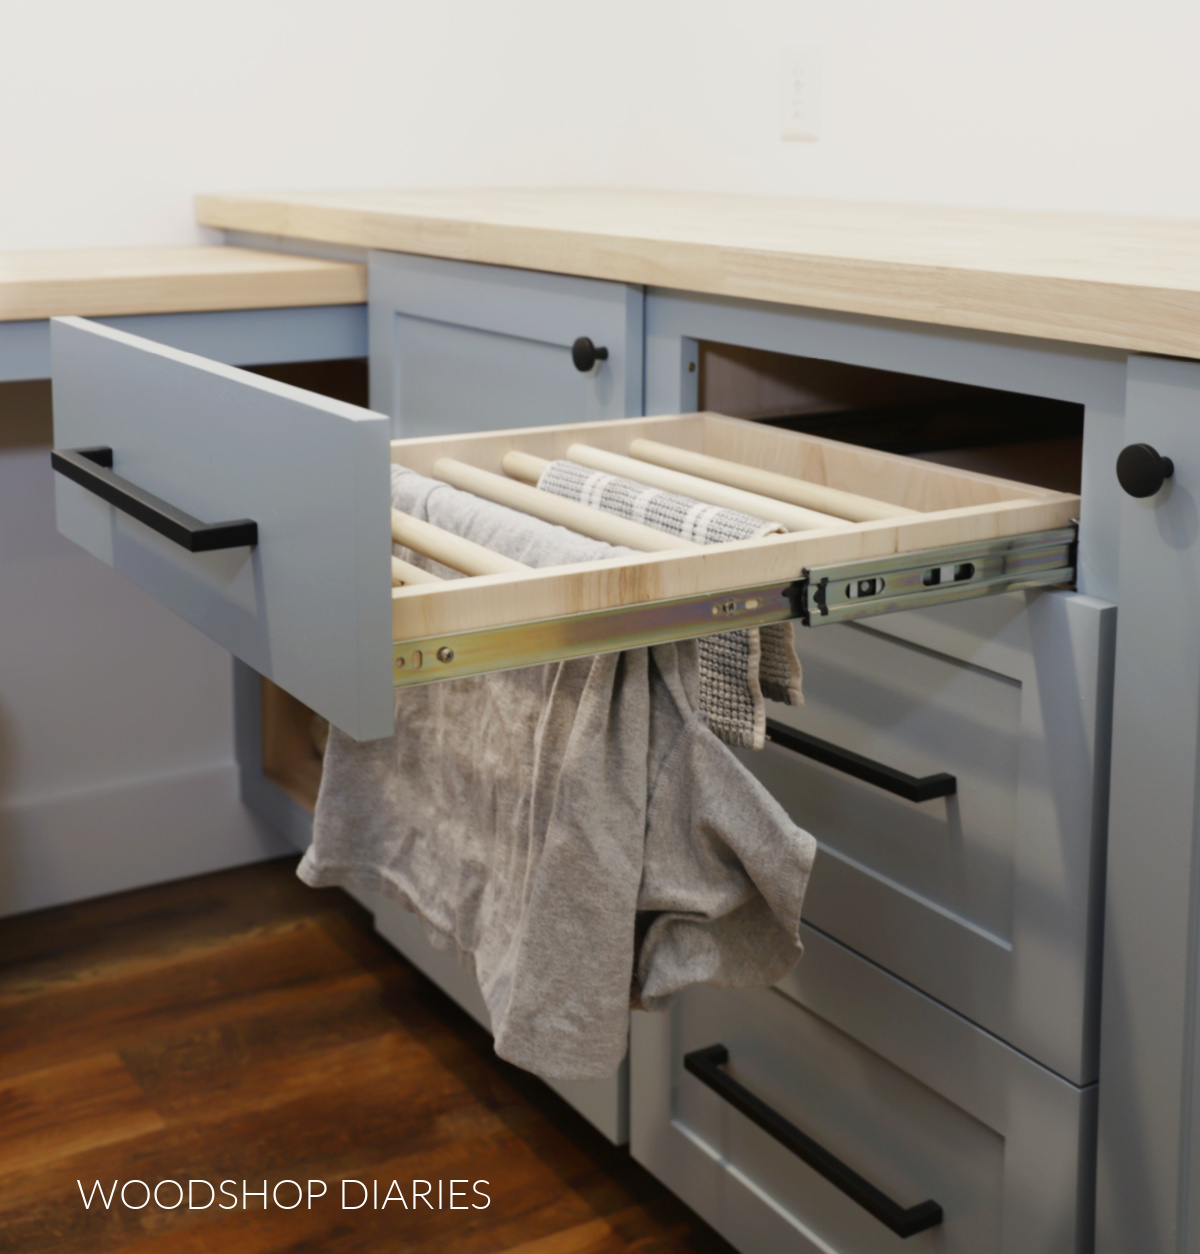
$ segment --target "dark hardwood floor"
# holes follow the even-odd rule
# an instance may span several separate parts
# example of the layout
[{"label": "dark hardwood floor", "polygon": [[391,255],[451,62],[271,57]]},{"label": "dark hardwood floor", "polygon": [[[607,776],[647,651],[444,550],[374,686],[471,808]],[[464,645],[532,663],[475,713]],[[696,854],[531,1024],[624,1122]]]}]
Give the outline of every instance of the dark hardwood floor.
[{"label": "dark hardwood floor", "polygon": [[[504,1251],[510,1254],[607,1254],[611,1251],[731,1251],[712,1231],[538,1082],[495,1058],[488,1035],[374,935],[368,916],[339,891],[312,892],[296,881],[290,859],[0,921],[0,1250],[23,1254],[124,1251],[140,1254],[265,1254],[269,1251]],[[83,1203],[82,1186],[187,1180],[235,1181],[216,1201],[232,1208],[173,1209]],[[449,1180],[486,1181],[487,1209],[431,1209],[411,1196],[413,1180]],[[241,1193],[286,1181],[325,1181],[329,1193],[292,1210]],[[377,1181],[381,1202],[394,1179],[411,1205],[342,1209],[342,1179]],[[166,1207],[175,1202],[175,1188],[165,1184],[158,1195]],[[297,1190],[283,1184],[278,1202],[290,1206]],[[132,1184],[126,1200],[138,1206],[145,1192]],[[197,1206],[209,1196],[196,1185]],[[363,1195],[348,1185],[351,1204]]]}]

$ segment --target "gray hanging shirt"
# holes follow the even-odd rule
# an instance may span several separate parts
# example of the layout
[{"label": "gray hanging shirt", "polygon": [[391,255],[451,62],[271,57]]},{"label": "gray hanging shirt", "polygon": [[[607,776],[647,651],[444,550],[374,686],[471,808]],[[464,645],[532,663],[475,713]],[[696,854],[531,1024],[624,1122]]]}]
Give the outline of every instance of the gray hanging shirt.
[{"label": "gray hanging shirt", "polygon": [[454,954],[480,983],[500,1057],[552,1079],[597,1078],[613,1073],[625,1053],[630,1007],[661,1008],[683,988],[698,981],[731,987],[773,984],[800,956],[799,920],[816,845],[709,729],[698,703],[697,643],[691,641],[419,686],[396,693],[394,736],[361,744],[332,729],[316,811],[313,842],[298,871],[309,885],[344,885],[385,893],[419,915],[433,944]]}]

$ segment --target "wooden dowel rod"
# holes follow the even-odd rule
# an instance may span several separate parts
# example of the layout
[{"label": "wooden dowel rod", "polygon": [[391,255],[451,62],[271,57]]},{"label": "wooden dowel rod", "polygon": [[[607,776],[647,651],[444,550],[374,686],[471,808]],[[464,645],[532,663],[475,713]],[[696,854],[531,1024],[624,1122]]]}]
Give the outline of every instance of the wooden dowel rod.
[{"label": "wooden dowel rod", "polygon": [[483,575],[527,571],[530,567],[431,524],[392,509],[392,535],[393,541],[467,575]]},{"label": "wooden dowel rod", "polygon": [[568,448],[568,458],[589,467],[724,508],[738,511],[766,521],[777,522],[790,531],[845,528],[849,525],[844,519],[688,474],[585,445],[577,444]]},{"label": "wooden dowel rod", "polygon": [[[777,522],[792,531],[846,527],[850,525],[844,520],[733,488],[584,445],[571,445],[567,457],[580,464],[652,487],[681,494],[720,507],[739,511],[767,521]],[[550,463],[545,459],[519,451],[511,451],[503,457],[503,469],[512,477],[535,485]]]},{"label": "wooden dowel rod", "polygon": [[392,579],[393,585],[407,585],[444,582],[441,577],[413,564],[393,556],[391,560]]},{"label": "wooden dowel rod", "polygon": [[817,509],[853,522],[871,521],[918,514],[920,511],[842,490],[645,439],[635,439],[630,446],[630,453],[634,458],[808,508]]},{"label": "wooden dowel rod", "polygon": [[550,464],[550,460],[517,450],[509,450],[502,459],[502,467],[507,475],[522,482],[536,486],[541,476]]},{"label": "wooden dowel rod", "polygon": [[701,548],[693,542],[541,490],[510,478],[477,468],[450,458],[441,458],[434,463],[433,475],[455,487],[599,540],[643,551],[661,551]]}]

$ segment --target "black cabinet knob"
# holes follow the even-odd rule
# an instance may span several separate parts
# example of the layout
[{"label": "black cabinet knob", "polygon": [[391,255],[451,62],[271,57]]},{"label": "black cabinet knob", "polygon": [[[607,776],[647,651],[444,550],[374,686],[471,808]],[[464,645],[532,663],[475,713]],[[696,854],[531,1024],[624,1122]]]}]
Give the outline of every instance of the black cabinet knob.
[{"label": "black cabinet knob", "polygon": [[1162,487],[1165,480],[1174,474],[1174,465],[1170,458],[1161,455],[1149,444],[1139,443],[1126,446],[1117,457],[1116,471],[1119,483],[1128,494],[1136,498],[1145,498],[1155,495]]},{"label": "black cabinet knob", "polygon": [[603,361],[608,359],[609,354],[607,347],[597,347],[589,337],[581,336],[574,341],[571,350],[572,360],[576,369],[583,373],[589,372],[595,365],[597,361]]}]

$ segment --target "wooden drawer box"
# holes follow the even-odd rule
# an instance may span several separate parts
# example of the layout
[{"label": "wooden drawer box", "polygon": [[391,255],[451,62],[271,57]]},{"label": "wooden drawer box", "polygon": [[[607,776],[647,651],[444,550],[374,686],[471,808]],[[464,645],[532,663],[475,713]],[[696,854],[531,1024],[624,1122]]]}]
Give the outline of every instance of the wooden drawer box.
[{"label": "wooden drawer box", "polygon": [[[267,677],[358,739],[385,736],[393,729],[393,686],[800,617],[818,624],[913,605],[1071,579],[1070,524],[1078,509],[1077,497],[710,415],[625,420],[393,443],[390,458],[428,474],[439,457],[452,457],[495,472],[510,448],[552,458],[580,440],[623,453],[633,438],[646,437],[862,494],[920,513],[678,552],[647,553],[621,560],[396,588],[389,586],[389,419],[78,319],[56,319],[52,327],[56,443],[61,470],[55,495],[59,528]],[[193,520],[245,522],[254,541],[212,551],[191,552],[76,481],[98,447],[112,466],[99,477],[127,493],[153,494],[152,510],[185,511]]]},{"label": "wooden drawer box", "polygon": [[688,989],[668,1014],[635,1014],[631,1052],[631,1150],[637,1158],[742,1251],[848,1254],[935,1250],[950,1254],[1068,1254],[1090,1250],[1096,1089],[1073,1086],[814,930],[804,928],[805,955],[796,971],[775,990]]},{"label": "wooden drawer box", "polygon": [[[818,835],[821,849],[804,907],[807,920],[1078,1084],[1097,1076],[1101,876],[1115,606],[1073,593],[1004,595],[797,634],[805,675],[805,706],[769,708],[778,730],[764,751],[740,756],[801,824]],[[873,783],[845,772],[845,763],[814,761],[805,740],[791,741],[791,728],[920,780],[952,777],[954,793],[920,800],[885,776]]]}]

